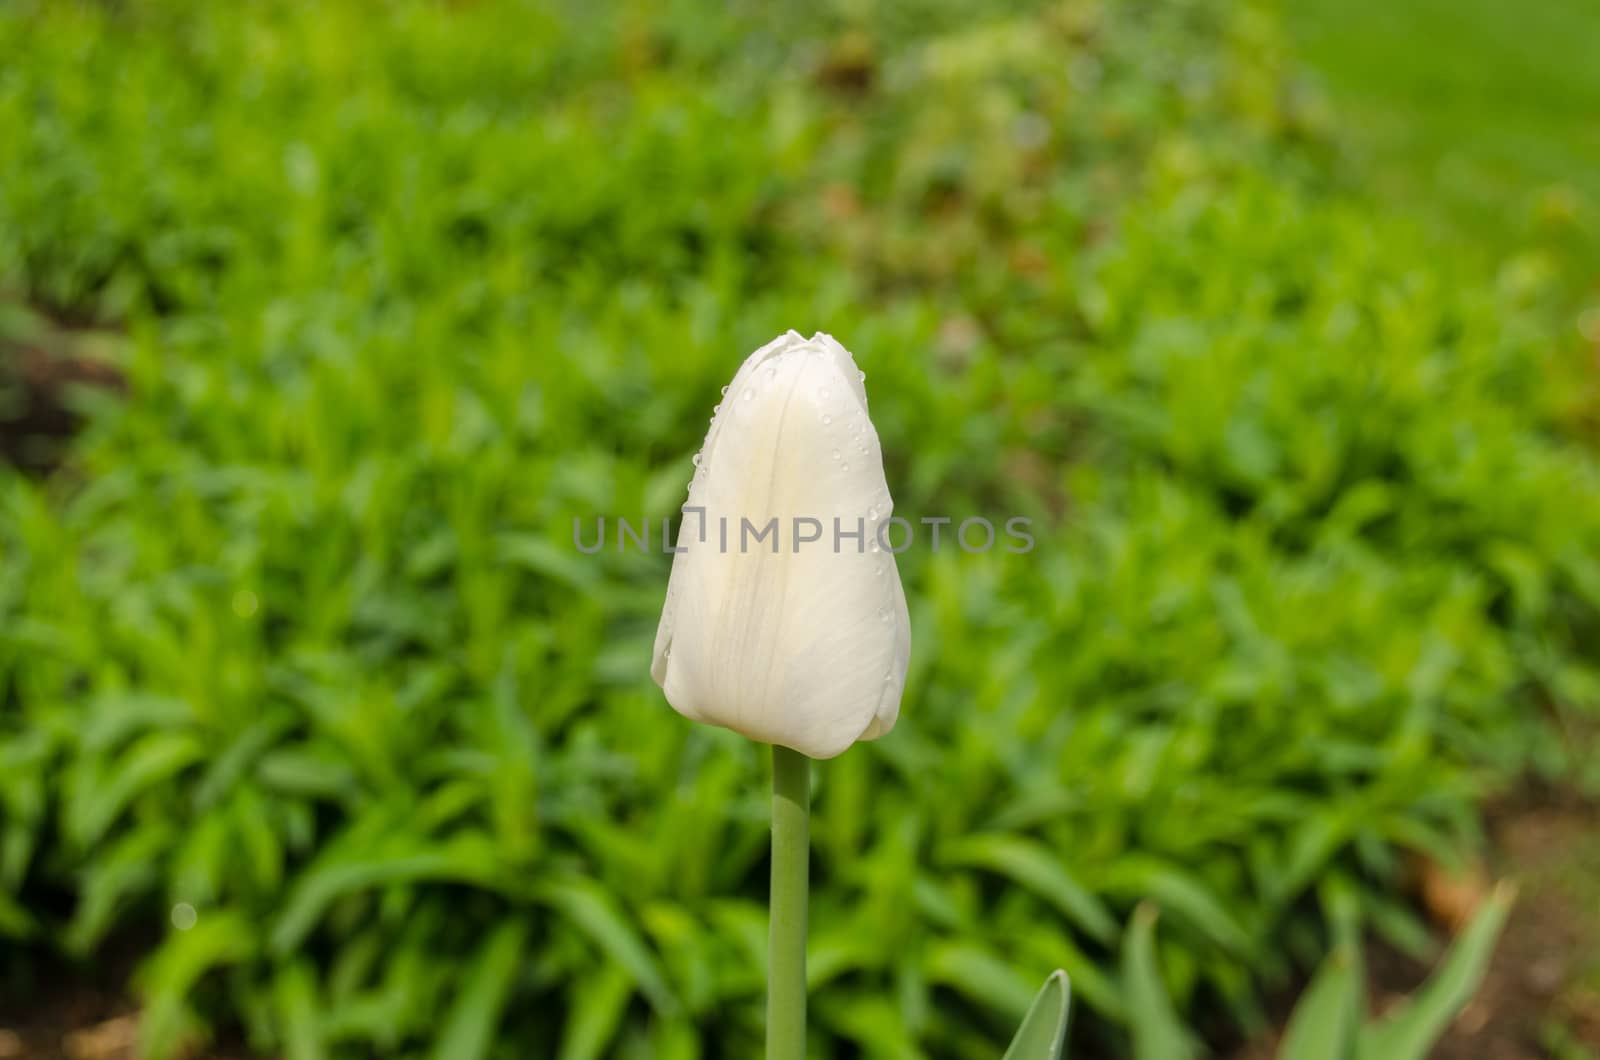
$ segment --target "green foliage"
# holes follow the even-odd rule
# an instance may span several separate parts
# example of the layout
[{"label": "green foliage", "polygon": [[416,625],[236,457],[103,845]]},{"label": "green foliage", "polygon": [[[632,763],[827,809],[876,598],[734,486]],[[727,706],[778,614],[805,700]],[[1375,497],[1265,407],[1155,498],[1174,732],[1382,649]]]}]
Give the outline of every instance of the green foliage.
[{"label": "green foliage", "polygon": [[818,770],[810,971],[820,1055],[992,1057],[1051,969],[1065,968],[1080,1004],[1075,1048],[1124,1055],[1159,1003],[1175,1043],[1194,1014],[1251,1026],[1262,993],[1320,958],[1323,917],[1306,895],[1339,880],[1357,917],[1400,939],[1418,932],[1385,895],[1407,850],[1449,858],[1474,832],[1473,798],[1506,771],[1568,767],[1551,721],[1594,706],[1600,608],[1600,485],[1592,453],[1571,440],[1567,352],[1553,343],[1547,274],[1521,260],[1491,275],[1330,178],[1323,113],[1294,88],[1270,11],[1220,2],[889,4],[771,15],[738,5],[320,4],[9,4],[0,15],[0,284],[61,319],[118,326],[126,396],[96,400],[63,468],[44,481],[0,470],[0,938],[93,955],[119,935],[162,937],[137,979],[153,1054],[227,1024],[270,1055],[744,1057],[760,1050],[767,787],[759,749],[673,715],[646,673],[669,556],[571,547],[573,519],[665,517],[679,501],[710,406],[741,354],[788,327],[834,332],[860,357],[902,515],[1029,515],[1038,546],[1026,555],[918,546],[902,556],[916,640],[901,726]]}]

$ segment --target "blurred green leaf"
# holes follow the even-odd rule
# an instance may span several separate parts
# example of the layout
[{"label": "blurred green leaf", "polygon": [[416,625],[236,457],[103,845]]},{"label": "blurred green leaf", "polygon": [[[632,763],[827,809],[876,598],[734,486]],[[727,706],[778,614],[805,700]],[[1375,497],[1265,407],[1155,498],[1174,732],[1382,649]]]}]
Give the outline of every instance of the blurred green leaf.
[{"label": "blurred green leaf", "polygon": [[520,920],[510,920],[498,926],[478,951],[467,970],[459,992],[446,1017],[434,1044],[433,1055],[438,1060],[478,1060],[489,1055],[496,1027],[507,1002],[524,953],[528,935],[527,924]]},{"label": "blurred green leaf", "polygon": [[946,942],[930,947],[924,962],[929,981],[948,986],[1013,1021],[1019,1021],[1031,1007],[1036,992],[1023,974],[998,955],[980,946],[961,942]]},{"label": "blurred green leaf", "polygon": [[1157,964],[1155,927],[1159,914],[1154,905],[1142,904],[1136,910],[1124,936],[1122,954],[1122,965],[1134,1054],[1137,1060],[1178,1060],[1195,1055],[1183,1025],[1172,1005]]},{"label": "blurred green leaf", "polygon": [[609,896],[589,881],[573,880],[548,885],[542,891],[541,898],[597,945],[606,955],[629,973],[637,987],[660,1013],[671,1014],[678,1010],[678,1002],[653,956]]},{"label": "blurred green leaf", "polygon": [[1360,1047],[1362,1055],[1397,1060],[1423,1060],[1458,1013],[1472,998],[1483,978],[1515,898],[1515,889],[1503,883],[1490,895],[1441,960],[1434,974],[1418,992],[1362,1032]]},{"label": "blurred green leaf", "polygon": [[1057,908],[1090,937],[1102,942],[1114,941],[1117,929],[1116,922],[1102,903],[1073,877],[1059,859],[1043,847],[1023,838],[1002,834],[980,834],[964,838],[944,848],[944,858],[949,864],[981,867],[999,873],[1019,885],[1033,890]]},{"label": "blurred green leaf", "polygon": [[1350,1060],[1354,1055],[1362,1018],[1363,990],[1359,962],[1352,950],[1342,946],[1332,951],[1297,1004],[1286,1029],[1279,1053],[1280,1060]]}]

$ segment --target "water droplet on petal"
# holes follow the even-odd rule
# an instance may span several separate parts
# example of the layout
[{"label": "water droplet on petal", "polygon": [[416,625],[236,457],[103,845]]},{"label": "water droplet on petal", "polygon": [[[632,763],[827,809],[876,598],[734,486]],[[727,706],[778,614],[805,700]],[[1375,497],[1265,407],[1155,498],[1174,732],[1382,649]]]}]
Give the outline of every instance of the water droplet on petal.
[{"label": "water droplet on petal", "polygon": [[864,382],[866,378],[866,374],[864,370],[860,370],[862,371],[858,371],[858,377],[860,381]]},{"label": "water droplet on petal", "polygon": [[824,387],[819,389],[819,397],[825,401],[830,396],[830,392],[828,388]]},{"label": "water droplet on petal", "polygon": [[848,464],[841,464],[841,470],[846,472],[850,469]]},{"label": "water droplet on petal", "polygon": [[721,404],[716,404],[718,405],[714,405],[713,414],[720,413],[721,408]]},{"label": "water droplet on petal", "polygon": [[702,457],[702,453],[698,452],[693,455],[692,463],[697,466],[701,465]]},{"label": "water droplet on petal", "polygon": [[724,396],[728,393],[729,387],[728,385],[724,385],[721,389],[721,392]]},{"label": "water droplet on petal", "polygon": [[869,519],[874,521],[878,519],[878,509],[875,507],[869,507],[868,514]]},{"label": "water droplet on petal", "polygon": [[832,452],[832,458],[838,461],[841,457],[841,451],[835,448]]},{"label": "water droplet on petal", "polygon": [[746,388],[743,393],[744,400],[748,401],[753,399],[755,395],[753,388]]},{"label": "water droplet on petal", "polygon": [[831,424],[832,420],[831,415],[824,414],[821,418],[821,422],[825,425]]}]

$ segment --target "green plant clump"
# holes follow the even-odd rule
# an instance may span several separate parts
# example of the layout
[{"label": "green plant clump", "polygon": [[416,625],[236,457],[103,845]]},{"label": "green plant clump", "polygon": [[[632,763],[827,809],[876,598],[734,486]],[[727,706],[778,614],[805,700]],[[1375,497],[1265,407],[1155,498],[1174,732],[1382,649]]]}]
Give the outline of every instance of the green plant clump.
[{"label": "green plant clump", "polygon": [[[863,363],[897,505],[917,535],[901,557],[916,633],[904,715],[895,733],[818,771],[810,963],[815,1056],[994,1058],[1052,968],[1071,975],[1075,1055],[1122,1055],[1159,985],[1191,1034],[1258,1027],[1263,999],[1329,950],[1328,887],[1350,895],[1362,923],[1416,949],[1428,940],[1393,888],[1408,853],[1452,860],[1473,840],[1475,798],[1512,772],[1571,768],[1560,732],[1595,704],[1600,603],[1600,479],[1593,453],[1572,439],[1572,373],[1539,260],[1452,257],[1340,176],[1327,112],[1286,64],[1273,11],[1223,0],[855,3],[771,13],[748,4],[23,3],[0,10],[0,288],[60,324],[115,330],[124,392],[80,392],[85,427],[49,478],[0,469],[0,975],[15,988],[47,950],[89,960],[123,939],[156,941],[133,979],[150,1056],[223,1032],[271,1055],[693,1059],[759,1055],[765,959],[766,787],[762,749],[673,715],[646,673],[667,570],[658,521],[676,511],[717,389],[744,353],[789,327],[840,335]],[[652,520],[652,548],[580,554],[572,535],[600,514]],[[1032,552],[952,548],[962,519],[1031,517]],[[937,552],[921,517],[952,516]]]}]

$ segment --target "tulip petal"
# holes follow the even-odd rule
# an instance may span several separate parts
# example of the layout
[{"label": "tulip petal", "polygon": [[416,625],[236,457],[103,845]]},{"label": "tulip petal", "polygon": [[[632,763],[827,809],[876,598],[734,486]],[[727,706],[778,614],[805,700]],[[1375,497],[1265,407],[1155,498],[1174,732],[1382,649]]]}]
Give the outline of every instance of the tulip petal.
[{"label": "tulip petal", "polygon": [[708,432],[687,504],[661,622],[651,671],[672,706],[682,714],[823,759],[838,754],[856,740],[883,735],[895,724],[909,655],[909,616],[895,561],[877,534],[892,512],[877,434],[868,417],[862,380],[848,351],[824,334],[806,341],[792,331],[750,355],[733,380]]}]

